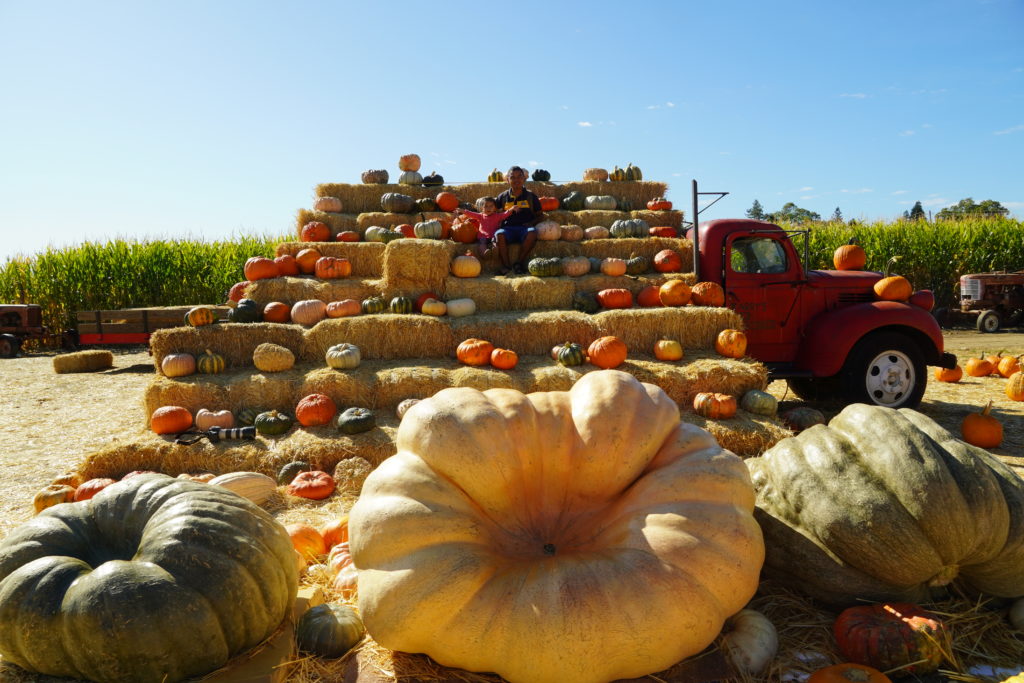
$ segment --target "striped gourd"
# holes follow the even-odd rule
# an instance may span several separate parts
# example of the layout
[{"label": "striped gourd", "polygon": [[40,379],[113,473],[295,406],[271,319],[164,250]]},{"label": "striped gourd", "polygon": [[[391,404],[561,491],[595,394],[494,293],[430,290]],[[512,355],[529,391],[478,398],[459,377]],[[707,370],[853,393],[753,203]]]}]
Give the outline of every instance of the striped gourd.
[{"label": "striped gourd", "polygon": [[550,258],[538,257],[530,260],[528,264],[528,270],[530,274],[539,277],[547,277],[560,276],[562,273],[562,268],[561,259],[557,258]]},{"label": "striped gourd", "polygon": [[271,477],[257,472],[233,472],[216,476],[208,482],[212,486],[221,486],[249,500],[257,505],[267,502],[276,490],[277,484]]},{"label": "striped gourd", "polygon": [[389,309],[391,313],[400,314],[405,314],[413,312],[413,302],[410,298],[402,296],[397,296],[392,298],[389,305]]},{"label": "striped gourd", "polygon": [[582,346],[575,343],[567,342],[557,351],[557,361],[560,365],[567,366],[578,366],[584,363],[586,358]]},{"label": "striped gourd", "polygon": [[208,348],[204,353],[199,355],[197,359],[197,369],[199,373],[206,374],[217,374],[223,372],[226,366],[225,359],[221,356],[212,352]]},{"label": "striped gourd", "polygon": [[216,310],[210,306],[198,306],[192,308],[185,314],[184,319],[185,324],[194,327],[198,327],[208,325],[217,321],[218,317]]},{"label": "striped gourd", "polygon": [[383,312],[387,306],[383,298],[375,296],[363,300],[361,304],[362,312],[365,314],[374,314]]},{"label": "striped gourd", "polygon": [[264,411],[256,408],[249,407],[243,409],[238,413],[237,418],[238,423],[245,426],[249,426],[253,425],[257,416]]}]

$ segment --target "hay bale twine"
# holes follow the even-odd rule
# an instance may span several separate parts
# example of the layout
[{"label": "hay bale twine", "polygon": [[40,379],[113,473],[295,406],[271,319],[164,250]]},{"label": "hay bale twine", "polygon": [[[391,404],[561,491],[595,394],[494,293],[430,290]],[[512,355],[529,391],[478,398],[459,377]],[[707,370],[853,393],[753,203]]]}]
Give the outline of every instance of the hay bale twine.
[{"label": "hay bale twine", "polygon": [[54,371],[59,374],[89,372],[105,369],[113,367],[113,353],[106,350],[87,350],[58,355],[53,358]]}]

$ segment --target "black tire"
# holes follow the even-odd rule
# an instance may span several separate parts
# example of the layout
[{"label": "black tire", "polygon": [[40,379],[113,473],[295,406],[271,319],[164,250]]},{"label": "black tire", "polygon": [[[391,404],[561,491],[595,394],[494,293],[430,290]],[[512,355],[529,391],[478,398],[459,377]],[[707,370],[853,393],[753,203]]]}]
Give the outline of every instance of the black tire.
[{"label": "black tire", "polygon": [[20,350],[20,340],[15,336],[8,334],[2,334],[0,337],[0,358],[12,358],[16,356]]},{"label": "black tire", "polygon": [[1019,326],[1024,316],[1024,310],[1019,309],[1015,309],[1003,320],[1004,327],[1012,327]]},{"label": "black tire", "polygon": [[933,310],[932,314],[935,319],[942,329],[948,329],[951,327],[950,320],[950,313],[948,308],[944,307],[940,307]]},{"label": "black tire", "polygon": [[924,394],[927,383],[926,367],[921,350],[914,341],[905,335],[894,332],[876,332],[861,339],[849,353],[841,374],[843,394],[848,401],[878,405],[893,408],[915,407],[919,404]]},{"label": "black tire", "polygon": [[980,313],[977,318],[976,325],[978,331],[984,333],[993,333],[998,331],[1002,324],[1001,318],[997,310],[985,310]]},{"label": "black tire", "polygon": [[797,397],[806,401],[815,401],[833,400],[839,395],[839,383],[837,377],[817,378],[791,378],[786,380],[788,387]]}]

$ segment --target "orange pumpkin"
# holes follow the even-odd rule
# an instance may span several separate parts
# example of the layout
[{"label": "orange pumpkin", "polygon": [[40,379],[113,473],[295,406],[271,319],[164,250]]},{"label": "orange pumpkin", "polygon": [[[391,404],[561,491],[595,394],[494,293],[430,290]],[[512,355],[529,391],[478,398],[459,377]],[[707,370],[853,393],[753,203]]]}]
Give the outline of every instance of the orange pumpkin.
[{"label": "orange pumpkin", "polygon": [[361,314],[361,302],[354,299],[346,299],[339,301],[334,301],[327,304],[326,309],[326,316],[332,318],[336,318],[357,315]]},{"label": "orange pumpkin", "polygon": [[350,231],[341,231],[336,237],[336,241],[343,242],[360,242],[360,234],[357,232],[348,230]]},{"label": "orange pumpkin", "polygon": [[317,221],[311,221],[302,226],[300,237],[303,242],[325,242],[330,241],[331,233],[329,226],[323,222]]},{"label": "orange pumpkin", "polygon": [[489,364],[494,347],[490,342],[484,340],[473,338],[469,338],[458,345],[456,355],[457,359],[462,363],[473,366],[484,366]]},{"label": "orange pumpkin", "polygon": [[678,237],[678,231],[675,227],[669,226],[651,226],[648,231],[650,236],[655,237],[675,238]]},{"label": "orange pumpkin", "polygon": [[330,587],[344,596],[348,596],[354,593],[357,587],[358,574],[352,560],[348,541],[333,547],[328,557],[328,565],[334,577]]},{"label": "orange pumpkin", "polygon": [[862,270],[866,263],[866,253],[852,238],[848,244],[839,246],[834,252],[833,257],[833,263],[836,270]]},{"label": "orange pumpkin", "polygon": [[399,170],[406,171],[418,172],[421,166],[421,160],[418,154],[406,154],[399,157]]},{"label": "orange pumpkin", "polygon": [[554,197],[546,196],[548,197],[539,197],[542,211],[554,211],[559,209],[560,203],[558,199]]},{"label": "orange pumpkin", "polygon": [[329,497],[334,491],[336,487],[336,482],[327,472],[314,470],[299,473],[286,488],[287,492],[292,495],[309,499],[319,500]]},{"label": "orange pumpkin", "polygon": [[662,197],[656,197],[656,198],[649,200],[646,205],[648,209],[652,211],[671,210],[673,205],[672,202]]},{"label": "orange pumpkin", "polygon": [[320,532],[329,551],[336,545],[340,543],[347,543],[349,539],[348,534],[348,515],[344,515],[333,519],[320,528]]},{"label": "orange pumpkin", "polygon": [[507,349],[494,348],[490,356],[490,364],[497,369],[508,370],[515,368],[518,362],[518,356],[515,351]]},{"label": "orange pumpkin", "polygon": [[472,243],[477,239],[478,233],[478,225],[477,221],[465,215],[455,217],[451,232],[451,237],[454,241],[462,243]]},{"label": "orange pumpkin", "polygon": [[968,359],[965,365],[965,370],[967,375],[973,377],[984,377],[992,374],[994,367],[990,360],[974,357]]},{"label": "orange pumpkin", "polygon": [[293,523],[285,526],[294,548],[302,557],[310,561],[314,561],[319,557],[325,555],[328,550],[325,540],[318,530],[304,523]]},{"label": "orange pumpkin", "polygon": [[179,406],[163,406],[158,408],[152,413],[150,422],[152,430],[157,434],[177,434],[186,431],[192,426],[193,420],[193,416],[186,408]]},{"label": "orange pumpkin", "polygon": [[434,200],[440,210],[444,212],[451,212],[456,210],[459,205],[459,198],[454,193],[447,191],[442,191],[436,195],[435,200]]},{"label": "orange pumpkin", "polygon": [[280,276],[294,276],[300,273],[299,267],[294,256],[286,254],[275,257],[274,262],[278,265],[278,269]]},{"label": "orange pumpkin", "polygon": [[454,276],[466,278],[479,276],[481,269],[481,263],[470,251],[454,258],[451,265],[451,271]]},{"label": "orange pumpkin", "polygon": [[344,278],[350,275],[352,270],[352,266],[348,259],[326,256],[320,258],[315,262],[314,269],[317,277],[323,279],[337,279]]},{"label": "orange pumpkin", "polygon": [[602,274],[609,276],[620,276],[625,274],[627,269],[627,265],[625,260],[616,258],[605,258],[601,263],[600,269]]},{"label": "orange pumpkin", "polygon": [[873,667],[852,663],[842,663],[829,666],[814,672],[806,679],[806,683],[891,683],[891,679]]},{"label": "orange pumpkin", "polygon": [[737,404],[735,397],[728,394],[708,392],[702,392],[695,395],[693,406],[694,410],[697,414],[710,419],[727,419],[732,417],[736,414]]},{"label": "orange pumpkin", "polygon": [[609,288],[601,290],[596,293],[596,297],[599,304],[602,308],[609,309],[618,309],[631,308],[633,304],[633,298],[632,294],[629,290],[620,288]]},{"label": "orange pumpkin", "polygon": [[891,269],[899,257],[893,257],[887,263],[884,273],[884,277],[876,282],[873,287],[876,297],[881,300],[894,301],[905,301],[909,299],[913,292],[912,286],[907,279],[902,276],[894,275],[890,275]]},{"label": "orange pumpkin", "polygon": [[277,265],[273,260],[263,257],[252,257],[247,260],[244,266],[244,273],[247,280],[252,281],[279,277],[280,273]]},{"label": "orange pumpkin", "polygon": [[649,285],[640,291],[636,296],[637,305],[641,307],[659,307],[663,306],[660,297],[660,288],[656,285]]},{"label": "orange pumpkin", "polygon": [[654,257],[653,264],[655,271],[660,272],[679,272],[682,268],[682,260],[679,253],[670,249],[660,250]]},{"label": "orange pumpkin", "polygon": [[724,290],[718,283],[705,281],[696,283],[692,289],[692,300],[695,305],[718,307],[724,306],[725,300]]},{"label": "orange pumpkin", "polygon": [[691,287],[682,280],[676,279],[671,279],[662,284],[659,290],[659,299],[664,306],[683,306],[689,303],[691,299],[692,293]]},{"label": "orange pumpkin", "polygon": [[290,322],[291,316],[291,309],[289,305],[282,302],[270,302],[264,307],[263,318],[264,322],[285,323]]},{"label": "orange pumpkin", "polygon": [[589,346],[587,352],[589,362],[603,369],[610,369],[618,367],[626,360],[628,351],[625,343],[620,339],[614,336],[604,336],[593,341]]},{"label": "orange pumpkin", "polygon": [[964,375],[963,370],[958,364],[954,369],[936,368],[934,373],[935,379],[942,382],[955,383],[960,381]]},{"label": "orange pumpkin", "polygon": [[745,353],[747,345],[747,338],[743,332],[735,329],[724,329],[716,336],[715,347],[716,351],[721,355],[731,358],[742,358]]},{"label": "orange pumpkin", "polygon": [[73,502],[79,502],[91,499],[94,496],[108,486],[115,483],[115,480],[111,478],[94,478],[83,483],[74,490]]},{"label": "orange pumpkin", "polygon": [[239,301],[243,298],[245,298],[245,293],[246,289],[251,283],[248,281],[243,281],[234,284],[229,290],[228,299],[237,303]]},{"label": "orange pumpkin", "polygon": [[983,410],[977,413],[969,413],[963,420],[961,424],[961,433],[964,441],[972,445],[984,448],[994,448],[1001,444],[1003,437],[1003,428],[1000,422],[990,414],[992,404],[991,399]]},{"label": "orange pumpkin", "polygon": [[415,230],[413,225],[409,224],[400,224],[394,229],[401,233],[404,237],[409,238],[415,238]]},{"label": "orange pumpkin", "polygon": [[327,424],[333,419],[337,412],[337,408],[333,400],[324,394],[314,393],[304,397],[298,402],[295,412],[296,418],[302,426],[319,426]]},{"label": "orange pumpkin", "polygon": [[1000,359],[996,367],[998,374],[1005,378],[1008,378],[1021,369],[1018,357],[1012,356],[1005,356]]},{"label": "orange pumpkin", "polygon": [[992,368],[990,375],[995,376],[999,376],[998,366],[1003,358],[1001,351],[996,354],[986,356],[985,359],[991,364]]},{"label": "orange pumpkin", "polygon": [[1024,372],[1018,371],[1011,375],[1008,379],[1005,389],[1006,396],[1014,401],[1024,401]]},{"label": "orange pumpkin", "polygon": [[654,344],[654,355],[658,360],[667,361],[676,361],[682,359],[684,354],[682,346],[678,341],[667,339],[661,339]]},{"label": "orange pumpkin", "polygon": [[415,302],[414,306],[415,312],[421,312],[422,310],[423,303],[430,299],[441,300],[441,298],[436,294],[432,292],[425,292],[418,297]]},{"label": "orange pumpkin", "polygon": [[318,250],[311,248],[304,248],[298,252],[295,256],[300,272],[306,274],[314,274],[316,261],[322,256]]}]

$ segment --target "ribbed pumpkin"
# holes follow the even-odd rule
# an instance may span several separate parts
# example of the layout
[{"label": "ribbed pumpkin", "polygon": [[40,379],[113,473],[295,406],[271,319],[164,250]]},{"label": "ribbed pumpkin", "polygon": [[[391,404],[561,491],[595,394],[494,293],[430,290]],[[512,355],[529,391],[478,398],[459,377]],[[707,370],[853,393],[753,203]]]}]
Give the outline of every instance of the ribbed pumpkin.
[{"label": "ribbed pumpkin", "polygon": [[1009,377],[1005,387],[1005,392],[1008,398],[1014,401],[1024,401],[1024,372],[1018,371]]},{"label": "ribbed pumpkin", "polygon": [[237,417],[238,423],[246,426],[253,425],[255,419],[260,413],[264,412],[263,410],[251,407],[246,407],[239,411]]},{"label": "ribbed pumpkin", "polygon": [[247,260],[244,265],[244,274],[246,279],[252,282],[262,279],[269,279],[278,277],[280,274],[277,265],[273,260],[263,257],[252,257]]},{"label": "ribbed pumpkin", "polygon": [[287,348],[278,344],[268,343],[261,343],[254,349],[253,356],[253,362],[255,367],[263,372],[280,372],[288,370],[294,366],[295,360],[295,356],[293,352]]},{"label": "ribbed pumpkin", "polygon": [[453,212],[459,207],[459,200],[458,196],[451,192],[447,191],[444,191],[437,194],[435,198],[435,202],[442,212]]},{"label": "ribbed pumpkin", "polygon": [[558,210],[560,205],[559,200],[555,197],[547,196],[543,196],[538,198],[541,206],[541,210],[546,212]]},{"label": "ribbed pumpkin", "polygon": [[292,418],[287,414],[272,409],[271,411],[261,412],[256,415],[253,420],[253,424],[256,428],[257,432],[266,436],[278,436],[284,434],[290,430],[294,422]]},{"label": "ribbed pumpkin", "polygon": [[963,376],[963,369],[958,365],[952,369],[940,368],[936,368],[934,372],[935,379],[939,381],[951,383],[959,382]]},{"label": "ribbed pumpkin", "polygon": [[290,495],[315,500],[321,500],[330,496],[336,490],[336,483],[332,476],[324,471],[312,470],[298,473],[288,485],[286,490]]},{"label": "ribbed pumpkin", "polygon": [[670,249],[665,249],[657,253],[654,257],[653,262],[654,270],[658,272],[678,272],[682,270],[682,259],[678,252]]},{"label": "ribbed pumpkin", "polygon": [[111,478],[93,478],[84,482],[75,489],[73,500],[75,502],[81,502],[90,500],[103,490],[116,482]]},{"label": "ribbed pumpkin", "polygon": [[561,238],[561,226],[553,220],[543,220],[535,226],[537,233],[537,238],[542,241],[555,241]]},{"label": "ribbed pumpkin", "polygon": [[1021,369],[1018,357],[1012,356],[1006,356],[1000,359],[996,367],[998,374],[1005,378],[1008,378]]},{"label": "ribbed pumpkin", "polygon": [[691,299],[694,305],[718,307],[724,306],[725,298],[724,291],[718,283],[706,281],[696,283],[691,289]]},{"label": "ribbed pumpkin", "polygon": [[451,271],[454,276],[462,278],[468,278],[480,276],[481,268],[480,261],[470,252],[466,252],[465,254],[455,257],[452,262],[451,267]]},{"label": "ribbed pumpkin", "polygon": [[610,257],[602,260],[601,265],[601,273],[608,276],[620,276],[626,274],[627,269],[627,265],[624,259]]},{"label": "ribbed pumpkin", "polygon": [[573,256],[560,259],[561,274],[571,277],[579,277],[587,274],[590,270],[590,263],[587,257],[581,256]]},{"label": "ribbed pumpkin", "polygon": [[629,290],[621,288],[609,288],[598,291],[596,294],[597,301],[602,308],[609,309],[618,309],[631,308],[633,304],[633,298],[632,294]]},{"label": "ribbed pumpkin", "polygon": [[329,396],[318,393],[313,393],[302,398],[296,406],[295,415],[300,424],[305,427],[326,425],[333,419],[337,412],[336,404]]},{"label": "ribbed pumpkin", "polygon": [[551,177],[550,172],[544,169],[538,169],[534,170],[531,176],[533,181],[542,182],[546,182],[550,181]]},{"label": "ribbed pumpkin", "polygon": [[588,361],[592,364],[603,369],[611,369],[617,367],[626,361],[628,351],[625,343],[617,337],[608,335],[598,338],[589,345],[587,351]]},{"label": "ribbed pumpkin", "polygon": [[204,408],[197,411],[194,417],[194,425],[199,430],[208,430],[215,426],[226,429],[234,427],[234,415],[228,410],[212,411]]},{"label": "ribbed pumpkin", "polygon": [[465,340],[458,345],[456,352],[456,356],[459,361],[465,364],[473,366],[484,366],[489,364],[491,352],[494,350],[493,344],[485,340],[471,338]]},{"label": "ribbed pumpkin", "polygon": [[881,300],[894,301],[907,301],[912,294],[913,290],[911,285],[907,279],[902,276],[894,275],[890,275],[891,269],[895,264],[899,257],[892,257],[887,263],[884,273],[884,277],[875,283],[873,287],[876,297]]},{"label": "ribbed pumpkin", "polygon": [[361,177],[362,184],[387,184],[389,179],[389,174],[387,170],[381,169],[369,170],[362,172]]},{"label": "ribbed pumpkin", "polygon": [[851,239],[846,245],[841,245],[834,251],[833,258],[833,263],[836,270],[862,270],[866,263],[866,254],[861,246],[856,244],[855,239]]},{"label": "ribbed pumpkin", "polygon": [[937,670],[944,658],[942,649],[950,647],[944,625],[936,615],[912,603],[892,603],[856,606],[844,610],[834,622],[833,630],[840,653],[849,661],[866,665],[882,670],[901,669],[901,673],[926,674]]},{"label": "ribbed pumpkin", "polygon": [[326,242],[330,240],[331,236],[330,227],[325,223],[318,221],[312,221],[303,225],[300,234],[300,239],[304,242]]},{"label": "ribbed pumpkin", "polygon": [[617,201],[614,196],[606,195],[590,195],[585,198],[584,203],[584,208],[588,210],[606,210],[611,211],[616,209]]},{"label": "ribbed pumpkin", "polygon": [[339,257],[323,256],[315,262],[314,271],[317,278],[324,279],[338,279],[348,277],[352,271],[352,267],[350,262],[347,258]]},{"label": "ribbed pumpkin", "polygon": [[746,352],[747,342],[746,336],[742,331],[731,329],[725,329],[720,331],[715,340],[715,348],[716,352],[723,356],[731,358],[742,358]]},{"label": "ribbed pumpkin", "polygon": [[326,317],[326,303],[318,299],[310,299],[296,302],[292,307],[291,314],[292,321],[305,326],[310,326],[314,325],[322,320]]},{"label": "ribbed pumpkin", "polygon": [[336,421],[336,426],[339,432],[349,435],[358,434],[372,430],[376,425],[374,413],[368,409],[360,407],[351,407],[341,412]]},{"label": "ribbed pumpkin", "polygon": [[636,302],[639,307],[661,307],[663,305],[660,299],[660,288],[656,285],[648,285],[639,292],[636,297]]},{"label": "ribbed pumpkin", "polygon": [[751,389],[744,393],[740,401],[740,407],[744,410],[751,413],[767,416],[773,416],[777,413],[778,405],[778,400],[771,394],[762,390]]},{"label": "ribbed pumpkin", "polygon": [[196,373],[196,359],[192,354],[184,353],[172,353],[165,355],[160,364],[161,370],[165,376],[171,378],[186,376]]},{"label": "ribbed pumpkin", "polygon": [[184,319],[186,325],[194,327],[199,327],[215,323],[218,319],[218,315],[215,309],[210,306],[198,306],[192,308],[185,314]]},{"label": "ribbed pumpkin", "polygon": [[423,184],[423,177],[420,173],[413,171],[406,171],[399,176],[398,183],[403,185],[418,186]]},{"label": "ribbed pumpkin", "polygon": [[679,279],[671,279],[663,283],[659,289],[659,299],[664,306],[682,306],[686,305],[690,302],[692,295],[691,287],[684,281]]},{"label": "ribbed pumpkin", "polygon": [[564,241],[575,242],[583,241],[585,235],[584,229],[580,225],[570,224],[560,226],[560,239]]},{"label": "ribbed pumpkin", "polygon": [[965,365],[965,370],[967,375],[973,377],[982,377],[989,376],[995,369],[992,363],[986,359],[973,357],[968,359]]},{"label": "ribbed pumpkin", "polygon": [[562,263],[560,258],[550,258],[538,257],[530,260],[526,266],[530,274],[537,277],[552,277],[562,275]]},{"label": "ribbed pumpkin", "polygon": [[555,359],[558,364],[568,367],[582,365],[586,360],[586,355],[583,348],[580,344],[567,342],[560,347],[557,347],[557,353],[555,353]]},{"label": "ribbed pumpkin", "polygon": [[346,317],[355,315],[359,315],[362,311],[361,303],[354,299],[343,299],[345,300],[329,302],[326,306],[326,316],[330,318],[335,318]]},{"label": "ribbed pumpkin", "polygon": [[260,473],[248,471],[239,471],[220,475],[210,480],[209,485],[222,487],[250,501],[256,505],[264,505],[276,491],[276,482],[270,477]]},{"label": "ribbed pumpkin", "polygon": [[459,215],[454,219],[451,231],[451,239],[456,242],[467,244],[473,243],[477,238],[479,225],[475,220],[466,215]]},{"label": "ribbed pumpkin", "polygon": [[293,550],[284,529],[267,512],[217,487],[156,474],[142,474],[111,485],[87,503],[53,506],[10,532],[0,544],[0,648],[6,661],[38,674],[98,681],[175,681],[202,676],[223,666],[231,657],[254,648],[274,633],[293,607],[298,582]]},{"label": "ribbed pumpkin", "polygon": [[289,305],[282,302],[270,302],[264,306],[262,315],[264,322],[283,323],[288,323],[291,319],[291,309]]},{"label": "ribbed pumpkin", "polygon": [[758,494],[758,517],[766,538],[765,576],[826,603],[844,607],[867,601],[924,601],[936,590],[956,579],[985,594],[1004,597],[1024,595],[1024,482],[999,460],[980,449],[965,445],[929,418],[912,410],[853,404],[846,407],[825,426],[817,426],[778,443],[760,457],[746,459]]},{"label": "ribbed pumpkin", "polygon": [[491,173],[488,174],[487,181],[490,183],[500,183],[505,182],[505,178],[503,173],[496,168],[494,168]]},{"label": "ribbed pumpkin", "polygon": [[387,303],[382,297],[374,296],[363,300],[361,303],[362,312],[365,314],[375,314],[382,313],[387,307]]},{"label": "ribbed pumpkin", "polygon": [[353,369],[359,366],[361,361],[361,355],[359,347],[350,343],[341,343],[329,347],[325,355],[326,362],[329,367],[340,370]]},{"label": "ribbed pumpkin", "polygon": [[333,213],[338,213],[342,211],[343,207],[342,202],[339,198],[330,196],[321,196],[316,199],[313,206],[314,210],[319,211]]},{"label": "ribbed pumpkin", "polygon": [[804,406],[790,409],[780,415],[782,422],[791,430],[795,433],[799,433],[816,425],[828,423],[823,413],[816,409]]},{"label": "ribbed pumpkin", "polygon": [[411,196],[399,193],[386,193],[381,196],[381,206],[384,212],[401,213],[410,213],[414,211],[416,207],[415,200]]},{"label": "ribbed pumpkin", "polygon": [[225,370],[226,366],[224,357],[207,349],[204,353],[199,355],[196,362],[197,372],[204,374],[217,374],[221,373]]},{"label": "ribbed pumpkin", "polygon": [[[359,570],[359,609],[374,640],[389,649],[424,653],[449,666],[495,673],[510,681],[603,681],[644,676],[700,651],[713,641],[728,616],[738,611],[756,590],[762,550],[758,530],[751,517],[752,496],[741,461],[720,448],[706,432],[680,422],[676,404],[658,387],[642,384],[624,372],[586,373],[570,391],[525,395],[513,390],[446,389],[423,401],[402,420],[396,439],[397,453],[370,474],[350,515],[351,556]],[[608,630],[608,595],[620,596],[616,604],[630,628]]]},{"label": "ribbed pumpkin", "polygon": [[327,554],[328,549],[325,541],[319,530],[303,522],[286,524],[285,528],[292,542],[294,549],[305,559],[312,562]]},{"label": "ribbed pumpkin", "polygon": [[394,314],[408,314],[413,312],[414,304],[411,298],[403,296],[397,296],[392,298],[389,304],[389,311]]},{"label": "ribbed pumpkin", "polygon": [[709,419],[727,419],[735,416],[737,408],[736,399],[732,395],[714,392],[700,392],[695,395],[693,404],[694,412]]},{"label": "ribbed pumpkin", "polygon": [[415,224],[413,228],[413,233],[416,238],[423,239],[440,239],[442,235],[442,225],[440,221],[435,219],[423,220]]},{"label": "ribbed pumpkin", "polygon": [[325,658],[338,658],[343,656],[362,640],[365,628],[360,617],[352,608],[340,603],[324,603],[310,608],[300,617],[295,630],[295,640],[299,651]]},{"label": "ribbed pumpkin", "polygon": [[[245,296],[247,288],[251,283],[248,281],[236,282],[229,290],[228,295],[228,300],[236,302]],[[186,316],[185,323],[187,326],[189,323]]]}]

